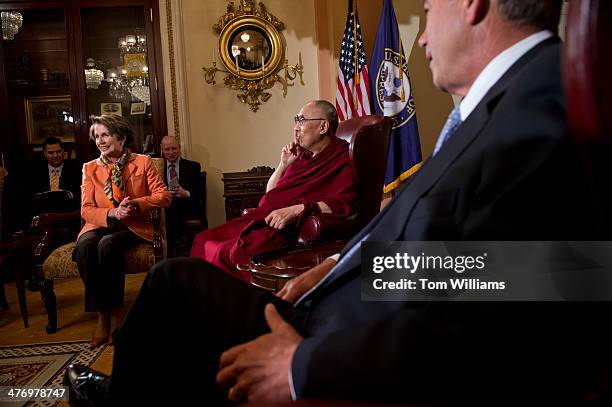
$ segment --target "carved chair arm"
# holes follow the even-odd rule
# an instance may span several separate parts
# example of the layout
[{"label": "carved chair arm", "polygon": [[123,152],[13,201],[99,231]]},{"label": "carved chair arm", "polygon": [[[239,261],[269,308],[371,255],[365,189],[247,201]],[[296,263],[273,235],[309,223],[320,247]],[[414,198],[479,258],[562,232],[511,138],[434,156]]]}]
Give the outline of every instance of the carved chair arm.
[{"label": "carved chair arm", "polygon": [[306,218],[298,234],[298,244],[309,245],[315,242],[320,241],[344,240],[349,238],[354,232],[357,217],[353,215],[349,217],[321,213],[319,214],[311,215]]},{"label": "carved chair arm", "polygon": [[77,226],[80,218],[80,211],[74,211],[65,213],[48,213],[37,215],[32,219],[31,226],[40,237],[34,244],[34,260],[35,264],[41,264],[51,250],[57,246],[57,239],[58,235],[62,235],[60,228],[63,232],[63,236],[69,234],[68,230],[73,223]]},{"label": "carved chair arm", "polygon": [[45,228],[51,228],[58,223],[62,223],[80,219],[80,210],[64,213],[46,213],[35,216],[32,220],[31,225],[34,228],[40,229]]},{"label": "carved chair arm", "polygon": [[243,209],[241,213],[243,217],[244,216],[247,215],[255,211],[258,208],[247,208]]},{"label": "carved chair arm", "polygon": [[[321,240],[331,240],[348,239],[355,231],[357,215],[347,217],[330,214],[318,213],[320,214],[311,215],[306,218],[298,233],[298,244],[303,245],[308,245]],[[243,217],[258,208],[245,208],[242,212]]]},{"label": "carved chair arm", "polygon": [[163,250],[163,240],[162,238],[163,234],[161,228],[161,219],[162,209],[156,207],[150,209],[148,217],[153,226],[153,248],[155,260],[156,263],[164,259]]}]

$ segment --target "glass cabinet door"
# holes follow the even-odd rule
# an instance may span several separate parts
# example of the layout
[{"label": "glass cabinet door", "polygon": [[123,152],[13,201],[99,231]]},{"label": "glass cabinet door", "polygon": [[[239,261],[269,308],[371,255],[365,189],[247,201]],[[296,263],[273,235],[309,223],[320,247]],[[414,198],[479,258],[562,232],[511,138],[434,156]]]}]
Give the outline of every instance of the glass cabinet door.
[{"label": "glass cabinet door", "polygon": [[13,8],[0,4],[2,27],[0,73],[4,73],[0,92],[3,102],[1,118],[4,123],[1,130],[12,137],[3,137],[2,147],[3,157],[17,165],[34,156],[39,155],[42,150],[41,144],[46,137],[56,137],[64,142],[67,158],[76,158],[75,144],[76,140],[75,115],[78,115],[78,98],[72,88],[70,52],[72,41],[67,34],[67,17],[65,8],[50,8],[42,6],[24,9]]},{"label": "glass cabinet door", "polygon": [[131,147],[134,152],[150,154],[159,150],[159,141],[166,131],[165,102],[161,77],[161,57],[156,55],[161,46],[158,22],[159,12],[157,1],[151,0],[74,0],[8,2],[0,0],[2,16],[0,47],[0,157],[9,168],[12,162],[26,167],[29,159],[42,160],[42,141],[49,136],[55,136],[64,141],[68,157],[84,162],[100,156],[95,146],[88,138],[91,115],[115,113],[127,117],[135,131],[135,139]]},{"label": "glass cabinet door", "polygon": [[[153,139],[154,127],[151,98],[151,86],[149,48],[149,35],[146,24],[149,14],[143,6],[130,6],[126,7],[80,7],[81,54],[77,54],[83,65],[85,92],[85,120],[91,115],[118,114],[128,119],[135,131],[133,143],[130,147],[136,153],[153,154],[154,148]],[[98,155],[94,147],[89,152],[93,157]]]}]

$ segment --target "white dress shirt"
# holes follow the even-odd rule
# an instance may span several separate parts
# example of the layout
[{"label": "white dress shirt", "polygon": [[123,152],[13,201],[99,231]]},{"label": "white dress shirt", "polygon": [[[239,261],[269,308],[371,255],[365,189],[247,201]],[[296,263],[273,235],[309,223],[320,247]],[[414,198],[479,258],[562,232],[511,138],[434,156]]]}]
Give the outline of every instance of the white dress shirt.
[{"label": "white dress shirt", "polygon": [[166,174],[168,182],[170,181],[170,165],[173,164],[175,165],[176,174],[177,176],[177,180],[180,180],[180,170],[179,172],[180,164],[180,157],[179,157],[173,162],[169,162],[171,161],[166,160],[167,164],[166,169],[167,174]]},{"label": "white dress shirt", "polygon": [[58,178],[61,178],[63,167],[64,164],[63,163],[58,167],[54,167],[49,164],[48,165],[48,172],[49,182],[51,185],[52,175],[53,177],[53,172],[57,170],[58,172]]}]

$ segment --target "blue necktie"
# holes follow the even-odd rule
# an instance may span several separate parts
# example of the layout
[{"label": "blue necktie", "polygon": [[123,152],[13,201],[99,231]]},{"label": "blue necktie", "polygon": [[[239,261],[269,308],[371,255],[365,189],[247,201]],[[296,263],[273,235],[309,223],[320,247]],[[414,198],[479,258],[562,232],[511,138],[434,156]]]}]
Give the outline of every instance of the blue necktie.
[{"label": "blue necktie", "polygon": [[462,123],[459,105],[451,111],[439,137],[436,143],[432,156],[436,155],[442,146],[453,134],[456,130]]}]

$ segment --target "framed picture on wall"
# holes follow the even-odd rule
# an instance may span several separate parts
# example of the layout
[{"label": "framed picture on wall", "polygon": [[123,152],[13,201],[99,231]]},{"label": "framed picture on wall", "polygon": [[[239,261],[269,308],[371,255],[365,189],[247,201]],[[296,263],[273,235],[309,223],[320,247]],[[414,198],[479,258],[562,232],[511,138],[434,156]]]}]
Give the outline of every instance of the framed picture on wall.
[{"label": "framed picture on wall", "polygon": [[56,137],[65,142],[74,142],[74,119],[72,113],[72,107],[70,95],[54,96],[26,97],[24,103],[27,137],[29,144],[41,144],[48,137]]},{"label": "framed picture on wall", "polygon": [[122,108],[121,103],[109,102],[105,102],[107,103],[102,103],[100,104],[101,108],[101,115],[108,114],[113,114],[122,115]]},{"label": "framed picture on wall", "polygon": [[131,115],[141,115],[146,113],[146,104],[143,102],[136,102],[131,104]]}]

